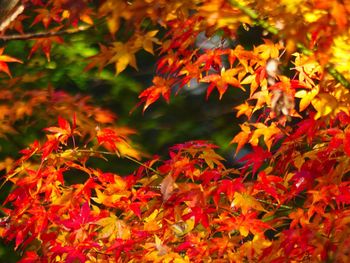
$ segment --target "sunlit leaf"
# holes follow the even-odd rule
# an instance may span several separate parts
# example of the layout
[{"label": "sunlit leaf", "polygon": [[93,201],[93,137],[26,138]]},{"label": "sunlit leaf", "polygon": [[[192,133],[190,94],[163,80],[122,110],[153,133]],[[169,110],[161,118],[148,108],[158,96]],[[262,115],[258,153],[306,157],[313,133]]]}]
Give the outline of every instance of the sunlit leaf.
[{"label": "sunlit leaf", "polygon": [[265,210],[259,202],[252,196],[248,194],[236,192],[234,195],[234,199],[231,204],[231,208],[237,208],[235,207],[241,208],[243,214],[247,214],[247,212],[253,209],[256,210],[261,211],[265,211]]},{"label": "sunlit leaf", "polygon": [[11,57],[7,55],[3,55],[4,48],[0,48],[0,72],[2,71],[4,72],[11,77],[11,74],[8,66],[7,63],[12,62],[23,63],[22,61],[15,58]]},{"label": "sunlit leaf", "polygon": [[311,102],[314,108],[316,109],[317,113],[315,116],[315,119],[326,116],[335,111],[338,106],[338,103],[335,97],[329,94],[325,93],[319,93],[312,102]]}]

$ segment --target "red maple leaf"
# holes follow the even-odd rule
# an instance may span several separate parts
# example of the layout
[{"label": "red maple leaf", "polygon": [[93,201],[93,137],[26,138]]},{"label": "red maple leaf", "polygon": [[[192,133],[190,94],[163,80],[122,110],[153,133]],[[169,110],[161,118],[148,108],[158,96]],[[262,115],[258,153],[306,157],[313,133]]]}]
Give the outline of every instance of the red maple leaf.
[{"label": "red maple leaf", "polygon": [[245,168],[249,168],[247,167],[251,166],[253,167],[252,171],[254,175],[264,162],[267,159],[272,157],[272,154],[268,151],[265,150],[259,146],[253,146],[253,152],[246,154],[246,155],[237,161],[242,162],[246,162],[244,166]]}]

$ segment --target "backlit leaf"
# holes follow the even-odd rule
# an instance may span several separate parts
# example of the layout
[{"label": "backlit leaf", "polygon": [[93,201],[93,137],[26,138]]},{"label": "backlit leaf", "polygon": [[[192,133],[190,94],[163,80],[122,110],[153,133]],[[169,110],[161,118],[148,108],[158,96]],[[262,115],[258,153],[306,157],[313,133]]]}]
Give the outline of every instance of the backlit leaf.
[{"label": "backlit leaf", "polygon": [[7,55],[3,55],[4,48],[0,48],[0,72],[2,71],[4,72],[11,77],[11,74],[9,69],[7,63],[12,62],[23,63],[22,61],[15,58],[11,57]]},{"label": "backlit leaf", "polygon": [[326,116],[328,115],[335,111],[338,106],[338,103],[335,97],[330,94],[326,93],[319,93],[311,102],[313,106],[316,110],[317,112],[315,116],[315,119],[320,119],[318,118]]},{"label": "backlit leaf", "polygon": [[248,194],[243,193],[235,192],[234,197],[234,199],[231,204],[231,208],[241,208],[243,214],[247,214],[248,212],[249,211],[253,209],[255,210],[262,211],[266,211],[258,201],[252,196]]}]

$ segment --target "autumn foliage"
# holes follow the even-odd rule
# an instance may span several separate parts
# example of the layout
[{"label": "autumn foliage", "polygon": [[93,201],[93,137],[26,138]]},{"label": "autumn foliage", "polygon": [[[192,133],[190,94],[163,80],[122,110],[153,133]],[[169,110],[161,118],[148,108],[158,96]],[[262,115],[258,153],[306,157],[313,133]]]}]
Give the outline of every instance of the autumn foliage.
[{"label": "autumn foliage", "polygon": [[[32,0],[14,2],[1,24],[0,68],[1,79],[0,110],[0,135],[5,137],[16,132],[24,122],[35,118],[45,120],[42,130],[45,134],[20,151],[20,157],[15,160],[8,158],[0,161],[0,167],[4,172],[1,186],[11,189],[1,208],[0,236],[22,254],[21,262],[337,262],[349,262],[350,230],[350,117],[349,30],[350,4],[346,1],[305,1],[279,0],[274,2],[255,0],[191,0],[177,1],[136,0],[132,1],[114,0],[96,1]],[[240,119],[240,131],[232,136],[231,147],[240,157],[233,169],[217,152],[218,145],[202,140],[187,141],[170,147],[167,156],[152,156],[141,151],[129,137],[137,131],[118,124],[115,114],[108,110],[95,106],[91,98],[56,90],[51,85],[45,89],[23,88],[26,84],[35,82],[42,77],[40,72],[32,76],[11,74],[12,66],[29,67],[33,56],[41,52],[50,62],[52,49],[64,43],[66,37],[85,30],[99,33],[99,52],[89,57],[83,71],[101,70],[112,66],[117,76],[130,67],[138,70],[137,54],[142,50],[157,57],[152,84],[139,94],[139,103],[134,111],[145,111],[163,98],[168,103],[184,89],[195,89],[206,85],[206,98],[217,97],[218,102],[233,89],[240,90],[240,102],[232,112]],[[97,168],[94,164],[96,160],[113,160],[119,157],[139,166],[135,171],[127,175]],[[33,39],[25,60],[6,53],[6,41],[17,41]],[[239,34],[257,27],[264,31],[261,43],[250,48],[239,42]]]}]

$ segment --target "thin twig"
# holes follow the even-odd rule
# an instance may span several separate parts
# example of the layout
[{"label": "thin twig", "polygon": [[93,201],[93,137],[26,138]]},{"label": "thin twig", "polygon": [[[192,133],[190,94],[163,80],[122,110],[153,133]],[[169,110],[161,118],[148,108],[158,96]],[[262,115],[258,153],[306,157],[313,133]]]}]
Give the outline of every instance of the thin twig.
[{"label": "thin twig", "polygon": [[[280,31],[276,28],[268,23],[267,21],[260,19],[258,13],[253,10],[250,8],[242,4],[235,0],[229,0],[230,4],[235,7],[239,9],[249,17],[256,22],[256,24],[260,26],[271,34],[276,35],[280,33]],[[329,63],[325,66],[325,69],[335,80],[341,84],[346,88],[350,90],[350,83],[340,72],[335,69],[334,65],[333,65]],[[313,51],[302,44],[298,42],[297,46],[301,51],[304,55],[308,55],[309,56],[313,54]]]},{"label": "thin twig", "polygon": [[280,208],[282,208],[290,210],[294,209],[293,207],[285,205],[275,204],[277,203],[272,203],[268,201],[256,198],[256,200],[262,203],[274,206]]},{"label": "thin twig", "polygon": [[[160,175],[160,173],[158,171],[151,167],[141,162],[134,158],[129,156],[123,155],[122,157],[131,161],[146,168],[151,171],[158,175]],[[87,153],[96,154],[113,155],[118,155],[115,153],[105,151],[87,150],[81,149],[77,149],[76,152]]]},{"label": "thin twig", "polygon": [[71,28],[63,30],[57,31],[50,31],[36,32],[23,34],[5,35],[0,36],[0,40],[4,41],[19,40],[24,40],[38,38],[42,38],[56,36],[68,34],[73,34],[88,30],[93,26],[89,25],[84,25],[75,28]]}]

